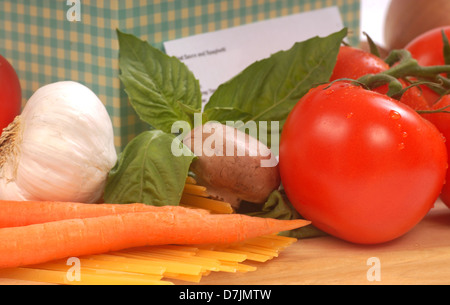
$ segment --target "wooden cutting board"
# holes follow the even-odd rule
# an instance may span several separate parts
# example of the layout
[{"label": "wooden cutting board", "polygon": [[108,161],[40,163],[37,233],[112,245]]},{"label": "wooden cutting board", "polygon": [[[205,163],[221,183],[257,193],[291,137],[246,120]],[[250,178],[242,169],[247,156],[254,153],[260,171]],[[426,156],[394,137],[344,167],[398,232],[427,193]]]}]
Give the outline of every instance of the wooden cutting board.
[{"label": "wooden cutting board", "polygon": [[[258,270],[245,273],[213,273],[202,278],[200,285],[261,285],[265,284],[284,285],[313,284],[356,284],[360,285],[369,284],[450,284],[450,209],[438,201],[435,206],[429,213],[417,226],[404,236],[388,243],[370,246],[356,245],[331,237],[322,237],[300,240],[283,251],[280,256],[268,262],[259,264],[254,263]],[[0,279],[0,284],[34,284],[30,282],[6,279]],[[190,284],[186,282],[174,281],[175,284]]]},{"label": "wooden cutting board", "polygon": [[[203,278],[200,284],[207,285],[216,284],[233,285],[250,284],[261,285],[265,284],[286,285],[309,284],[354,284],[358,285],[377,284],[450,284],[450,210],[441,202],[437,202],[435,206],[423,220],[413,229],[405,235],[398,239],[381,245],[366,246],[353,244],[331,237],[322,237],[304,240],[300,240],[282,252],[279,257],[269,262],[257,265],[258,269],[253,272],[238,274],[215,273]],[[381,276],[377,282],[376,275]]]}]

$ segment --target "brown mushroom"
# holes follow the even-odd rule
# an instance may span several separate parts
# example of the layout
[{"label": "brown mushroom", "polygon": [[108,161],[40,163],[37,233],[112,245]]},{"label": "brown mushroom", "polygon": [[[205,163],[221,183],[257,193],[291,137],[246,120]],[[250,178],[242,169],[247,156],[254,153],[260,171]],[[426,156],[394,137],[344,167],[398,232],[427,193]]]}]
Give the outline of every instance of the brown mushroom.
[{"label": "brown mushroom", "polygon": [[255,203],[264,203],[272,191],[276,190],[280,185],[280,178],[277,160],[268,147],[261,142],[236,128],[218,123],[209,122],[204,125],[196,127],[184,138],[183,143],[192,150],[198,158],[191,164],[191,170],[200,184],[206,187],[209,194],[214,198],[230,203],[234,208],[238,208],[242,200]]}]

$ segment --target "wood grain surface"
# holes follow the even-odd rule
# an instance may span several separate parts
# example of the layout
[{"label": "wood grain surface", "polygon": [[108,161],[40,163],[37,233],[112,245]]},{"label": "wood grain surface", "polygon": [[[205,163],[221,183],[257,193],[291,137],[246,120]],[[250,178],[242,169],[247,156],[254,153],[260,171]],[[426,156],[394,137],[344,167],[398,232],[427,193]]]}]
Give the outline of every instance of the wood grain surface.
[{"label": "wood grain surface", "polygon": [[[393,241],[384,244],[367,246],[353,244],[331,237],[322,237],[304,240],[300,240],[282,252],[279,257],[269,262],[257,265],[258,269],[253,272],[238,274],[215,273],[203,278],[200,284],[207,285],[244,285],[249,284],[261,285],[265,284],[280,285],[298,285],[302,284],[333,285],[349,284],[362,285],[386,284],[403,285],[450,284],[450,209],[438,201],[435,206],[429,213],[418,225],[405,235]],[[379,266],[380,281],[370,281],[376,273],[371,272]],[[370,258],[376,258],[379,265],[373,264]]]}]

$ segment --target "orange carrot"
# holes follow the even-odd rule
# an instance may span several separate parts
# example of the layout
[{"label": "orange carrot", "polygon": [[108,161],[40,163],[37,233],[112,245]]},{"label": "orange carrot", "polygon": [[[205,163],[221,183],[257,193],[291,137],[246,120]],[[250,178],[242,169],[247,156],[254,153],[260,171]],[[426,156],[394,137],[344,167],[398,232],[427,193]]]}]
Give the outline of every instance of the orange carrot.
[{"label": "orange carrot", "polygon": [[53,221],[68,219],[93,217],[135,212],[169,212],[176,208],[178,214],[182,212],[191,213],[209,213],[207,210],[183,208],[176,206],[171,206],[157,207],[139,203],[125,204],[93,204],[69,202],[33,201],[10,201],[0,200],[0,228],[22,226]]},{"label": "orange carrot", "polygon": [[177,207],[173,211],[164,213],[146,212],[128,213],[79,219],[70,219],[18,227],[4,228],[0,229],[0,268],[15,267],[36,264],[72,256],[79,256],[97,254],[129,248],[151,245],[178,244],[229,243],[243,240],[250,238],[275,233],[300,227],[311,223],[304,220],[282,220],[254,217],[238,214],[225,214],[177,213]]}]

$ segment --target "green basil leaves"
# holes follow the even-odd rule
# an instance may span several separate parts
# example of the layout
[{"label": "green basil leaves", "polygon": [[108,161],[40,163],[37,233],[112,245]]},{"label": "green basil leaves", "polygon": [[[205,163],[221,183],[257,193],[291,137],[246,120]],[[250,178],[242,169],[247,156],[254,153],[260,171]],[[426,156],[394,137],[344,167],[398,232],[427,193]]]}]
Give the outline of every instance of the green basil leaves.
[{"label": "green basil leaves", "polygon": [[187,67],[175,57],[170,57],[146,42],[139,39],[132,35],[117,31],[119,42],[119,56],[120,78],[129,97],[130,102],[140,119],[157,129],[170,133],[172,124],[180,120],[188,122],[193,126],[193,113],[201,111],[201,93],[198,81]]},{"label": "green basil leaves", "polygon": [[[120,77],[131,104],[141,120],[149,124],[152,130],[144,132],[133,139],[119,155],[118,162],[109,174],[105,190],[104,201],[114,203],[127,203],[138,202],[153,205],[178,205],[183,191],[190,165],[195,157],[172,132],[172,128],[176,122],[187,122],[184,126],[195,127],[194,115],[202,112],[202,101],[199,82],[185,64],[175,57],[171,57],[134,36],[117,31],[119,43],[119,59]],[[219,86],[206,105],[202,114],[202,122],[214,120],[225,124],[228,121],[257,122],[266,122],[269,127],[272,122],[276,122],[280,132],[289,113],[299,100],[311,87],[328,81],[332,73],[340,46],[347,33],[347,28],[325,37],[316,37],[294,44],[291,49],[278,52],[265,59],[253,63],[229,81]],[[275,193],[269,198],[267,203],[257,216],[280,217],[287,210],[282,198]],[[174,144],[183,152],[181,156],[172,152]],[[270,128],[264,132],[271,132]]]},{"label": "green basil leaves", "polygon": [[[131,141],[119,156],[118,161],[115,166],[110,172],[107,182],[104,198],[105,202],[116,203],[143,203],[156,206],[171,205],[178,205],[183,191],[190,164],[195,157],[192,152],[177,139],[174,135],[157,130],[143,132]],[[180,156],[174,156],[171,151],[174,142],[184,151]]]},{"label": "green basil leaves", "polygon": [[245,122],[250,121],[279,121],[280,130],[289,113],[302,96],[313,86],[321,83],[328,82],[333,70],[341,43],[347,33],[346,28],[324,38],[314,37],[305,41],[296,43],[292,48],[286,51],[279,51],[268,58],[254,63],[229,81],[221,85],[213,94],[204,109],[207,119],[221,122],[241,120]]}]

